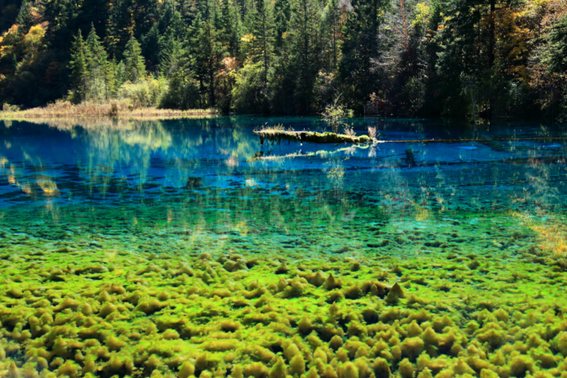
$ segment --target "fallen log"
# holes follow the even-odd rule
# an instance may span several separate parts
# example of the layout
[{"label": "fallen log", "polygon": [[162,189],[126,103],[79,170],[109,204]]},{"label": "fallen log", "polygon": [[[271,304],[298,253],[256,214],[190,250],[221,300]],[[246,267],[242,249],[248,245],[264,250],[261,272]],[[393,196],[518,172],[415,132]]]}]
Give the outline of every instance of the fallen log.
[{"label": "fallen log", "polygon": [[297,131],[273,129],[263,129],[261,130],[255,130],[254,133],[260,137],[261,145],[266,140],[279,143],[283,140],[316,143],[332,143],[336,144],[347,143],[353,143],[357,144],[366,143],[371,143],[372,139],[368,135],[355,136],[353,135],[339,134],[331,132],[321,132],[323,133],[308,131]]}]

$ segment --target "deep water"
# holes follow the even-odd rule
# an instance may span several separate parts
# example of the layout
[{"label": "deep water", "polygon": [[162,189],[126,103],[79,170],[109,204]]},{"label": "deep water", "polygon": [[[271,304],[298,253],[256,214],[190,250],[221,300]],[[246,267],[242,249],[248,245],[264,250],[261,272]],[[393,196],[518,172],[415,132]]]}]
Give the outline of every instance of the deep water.
[{"label": "deep water", "polygon": [[0,121],[0,326],[0,374],[114,375],[253,376],[367,377],[394,374],[405,377],[465,374],[480,376],[567,375],[567,305],[563,292],[567,279],[567,166],[567,134],[560,129],[533,124],[509,124],[459,127],[426,120],[349,119],[357,134],[367,134],[367,127],[376,127],[378,142],[365,145],[325,145],[282,141],[261,143],[252,131],[265,125],[319,131],[326,125],[315,118],[224,117],[198,120],[67,122],[36,123]]}]

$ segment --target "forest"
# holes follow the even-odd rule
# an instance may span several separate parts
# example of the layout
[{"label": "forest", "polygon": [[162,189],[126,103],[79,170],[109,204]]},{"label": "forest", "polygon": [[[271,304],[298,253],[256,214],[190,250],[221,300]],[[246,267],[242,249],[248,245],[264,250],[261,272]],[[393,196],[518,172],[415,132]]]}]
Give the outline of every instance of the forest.
[{"label": "forest", "polygon": [[529,118],[560,122],[567,119],[567,3],[563,0],[139,0],[0,0],[0,102],[4,109],[38,107],[57,101],[102,103],[117,99],[127,101],[132,105],[177,109],[214,108],[222,112],[298,115],[317,115],[330,105],[351,109],[359,116],[370,108],[382,115],[400,117],[446,117],[468,119]]}]

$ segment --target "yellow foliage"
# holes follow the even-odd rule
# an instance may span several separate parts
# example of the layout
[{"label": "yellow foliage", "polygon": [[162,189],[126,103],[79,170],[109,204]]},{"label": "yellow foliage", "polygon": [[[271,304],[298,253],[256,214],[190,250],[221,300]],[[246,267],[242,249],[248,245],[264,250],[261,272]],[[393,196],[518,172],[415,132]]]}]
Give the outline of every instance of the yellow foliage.
[{"label": "yellow foliage", "polygon": [[24,43],[27,48],[33,51],[37,49],[41,44],[45,35],[45,30],[42,25],[38,24],[31,27],[28,33],[24,37]]},{"label": "yellow foliage", "polygon": [[247,43],[252,41],[256,38],[251,34],[245,34],[245,35],[241,37],[241,41]]},{"label": "yellow foliage", "polygon": [[415,7],[415,19],[412,24],[413,26],[421,24],[421,25],[425,25],[428,21],[431,14],[431,7],[427,4],[429,3],[418,3]]}]

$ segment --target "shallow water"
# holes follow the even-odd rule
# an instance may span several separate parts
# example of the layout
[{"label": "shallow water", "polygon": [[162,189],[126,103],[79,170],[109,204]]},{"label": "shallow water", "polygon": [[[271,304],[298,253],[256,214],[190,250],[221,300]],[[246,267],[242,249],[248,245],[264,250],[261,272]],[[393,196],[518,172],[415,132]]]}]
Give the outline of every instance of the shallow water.
[{"label": "shallow water", "polygon": [[[405,254],[431,250],[425,243],[445,243],[449,247],[473,251],[495,248],[514,233],[526,231],[535,224],[550,222],[563,223],[566,174],[564,162],[567,143],[560,134],[535,125],[515,125],[463,131],[443,131],[442,126],[430,121],[356,119],[352,121],[357,133],[364,133],[367,126],[377,127],[381,143],[361,146],[304,144],[285,142],[261,145],[253,130],[266,124],[313,130],[325,128],[315,119],[272,119],[234,117],[205,120],[130,122],[120,125],[62,126],[16,122],[0,127],[0,197],[1,227],[56,240],[74,235],[125,236],[144,242],[145,237],[159,235],[174,239],[193,235],[195,242],[202,239],[214,253],[225,247],[256,250],[259,244],[311,254],[338,252]],[[446,140],[460,138],[469,140],[462,143],[382,143],[394,140]],[[376,248],[387,237],[399,235],[403,241]],[[416,166],[408,166],[405,155],[408,148],[413,151]],[[228,235],[225,244],[213,243],[220,235]],[[480,238],[469,242],[456,243],[451,239]],[[495,222],[505,224],[505,230],[494,229]],[[513,254],[515,245],[504,248]],[[264,158],[254,159],[260,150]]]},{"label": "shallow water", "polygon": [[397,374],[404,377],[463,374],[510,377],[546,372],[555,377],[567,373],[567,300],[563,294],[567,276],[566,169],[567,133],[531,123],[468,128],[421,120],[354,119],[350,122],[358,135],[375,126],[379,141],[366,145],[324,145],[292,142],[262,143],[252,131],[265,125],[315,130],[326,127],[318,119],[229,117],[214,119],[151,122],[115,121],[79,123],[62,121],[46,123],[0,122],[0,377],[20,369],[27,376],[51,371],[59,375],[201,376],[266,377],[301,376],[309,370],[310,378],[369,378]]}]

